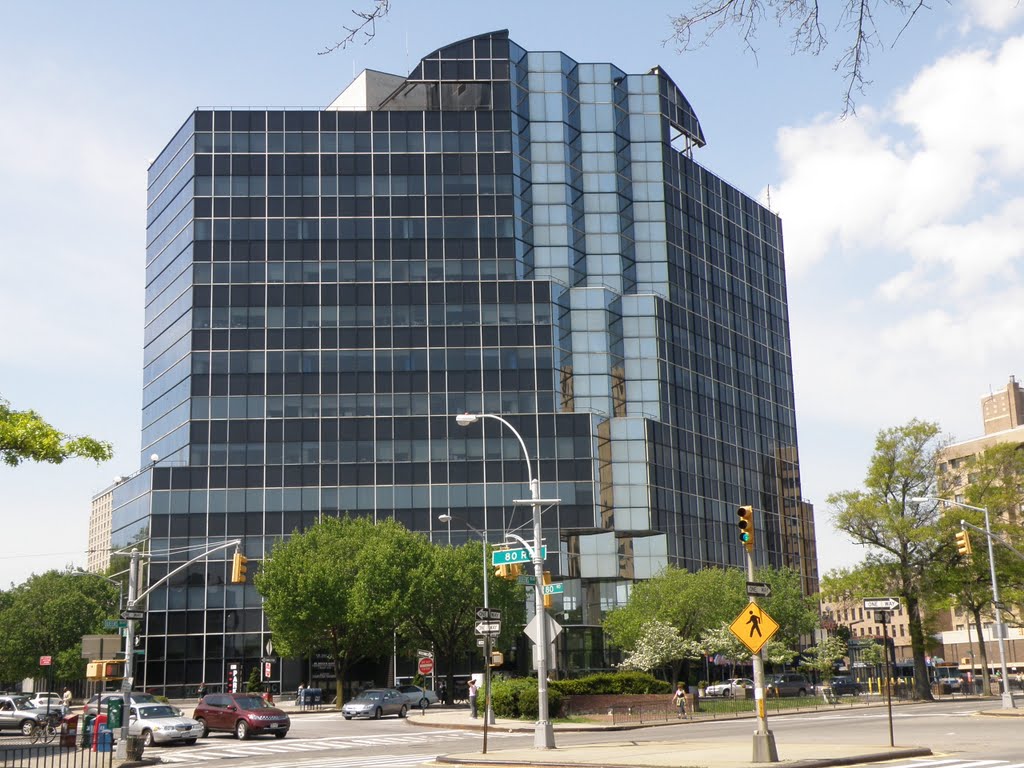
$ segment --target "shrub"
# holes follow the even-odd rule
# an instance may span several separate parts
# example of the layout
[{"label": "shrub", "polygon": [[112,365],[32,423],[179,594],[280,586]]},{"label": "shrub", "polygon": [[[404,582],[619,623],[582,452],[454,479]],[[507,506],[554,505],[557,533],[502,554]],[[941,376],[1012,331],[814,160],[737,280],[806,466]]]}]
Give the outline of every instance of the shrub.
[{"label": "shrub", "polygon": [[671,689],[670,684],[647,673],[636,671],[629,672],[599,673],[580,678],[554,681],[549,684],[549,688],[557,689],[562,695],[599,695],[603,694],[618,695],[653,694],[669,693]]},{"label": "shrub", "polygon": [[[539,714],[537,682],[535,678],[515,678],[511,679],[492,680],[491,702],[496,716],[506,718],[536,720]],[[548,699],[549,715],[553,717],[559,713],[563,699],[563,694],[554,687],[554,682],[548,682]]]}]

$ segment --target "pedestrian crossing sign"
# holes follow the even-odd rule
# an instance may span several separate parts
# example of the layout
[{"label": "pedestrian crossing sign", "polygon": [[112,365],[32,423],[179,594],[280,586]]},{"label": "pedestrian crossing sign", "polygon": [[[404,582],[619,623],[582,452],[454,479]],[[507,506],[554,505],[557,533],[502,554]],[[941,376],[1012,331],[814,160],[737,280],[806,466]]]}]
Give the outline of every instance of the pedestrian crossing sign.
[{"label": "pedestrian crossing sign", "polygon": [[757,653],[774,635],[779,630],[779,625],[752,600],[730,625],[729,630],[753,653]]}]

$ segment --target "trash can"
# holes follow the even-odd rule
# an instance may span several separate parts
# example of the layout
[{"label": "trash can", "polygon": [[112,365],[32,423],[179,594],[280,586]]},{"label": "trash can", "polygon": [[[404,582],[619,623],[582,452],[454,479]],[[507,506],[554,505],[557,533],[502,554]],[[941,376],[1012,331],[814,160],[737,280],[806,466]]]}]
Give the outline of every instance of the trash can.
[{"label": "trash can", "polygon": [[70,714],[65,716],[62,720],[60,738],[60,743],[62,747],[76,747],[77,736],[78,714]]}]

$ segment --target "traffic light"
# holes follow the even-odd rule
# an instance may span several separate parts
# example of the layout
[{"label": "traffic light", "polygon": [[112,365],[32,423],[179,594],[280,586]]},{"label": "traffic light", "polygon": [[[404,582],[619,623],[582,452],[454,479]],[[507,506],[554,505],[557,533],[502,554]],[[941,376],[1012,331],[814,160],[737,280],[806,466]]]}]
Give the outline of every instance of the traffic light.
[{"label": "traffic light", "polygon": [[754,531],[753,510],[753,506],[740,506],[737,510],[738,519],[737,524],[739,531],[739,538],[748,552],[752,552],[754,545]]},{"label": "traffic light", "polygon": [[956,532],[955,536],[958,554],[962,556],[970,556],[972,553],[972,546],[970,540],[968,531],[964,530]]},{"label": "traffic light", "polygon": [[495,569],[495,575],[497,578],[508,579],[515,579],[521,574],[523,565],[520,563],[506,563],[497,565]]},{"label": "traffic light", "polygon": [[[553,594],[543,594],[543,604],[545,609],[553,607]],[[543,574],[543,585],[546,586],[551,584],[552,578],[550,572],[545,571]]]},{"label": "traffic light", "polygon": [[114,660],[112,661],[106,661],[104,665],[104,680],[112,680],[123,679],[125,667],[125,660]]},{"label": "traffic light", "polygon": [[231,584],[242,584],[246,582],[246,575],[248,558],[237,551],[233,554]]}]

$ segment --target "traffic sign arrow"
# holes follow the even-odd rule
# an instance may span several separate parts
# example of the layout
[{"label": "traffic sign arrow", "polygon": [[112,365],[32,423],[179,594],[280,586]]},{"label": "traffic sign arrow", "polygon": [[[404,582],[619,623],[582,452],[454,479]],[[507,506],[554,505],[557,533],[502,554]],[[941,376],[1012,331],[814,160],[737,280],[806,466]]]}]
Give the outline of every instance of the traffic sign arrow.
[{"label": "traffic sign arrow", "polygon": [[893,597],[887,597],[883,598],[867,598],[863,600],[863,608],[866,610],[883,610],[894,611],[900,607],[900,599]]},{"label": "traffic sign arrow", "polygon": [[771,593],[770,585],[766,583],[752,582],[747,582],[746,587],[747,595],[750,596],[770,597]]},{"label": "traffic sign arrow", "polygon": [[480,635],[496,635],[500,634],[501,628],[500,622],[481,621],[476,623],[475,628],[475,634]]},{"label": "traffic sign arrow", "polygon": [[479,608],[475,610],[475,615],[478,620],[485,621],[489,620],[492,621],[497,621],[501,619],[501,612],[499,609],[485,608]]}]

